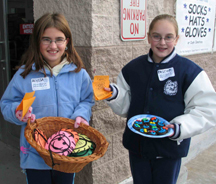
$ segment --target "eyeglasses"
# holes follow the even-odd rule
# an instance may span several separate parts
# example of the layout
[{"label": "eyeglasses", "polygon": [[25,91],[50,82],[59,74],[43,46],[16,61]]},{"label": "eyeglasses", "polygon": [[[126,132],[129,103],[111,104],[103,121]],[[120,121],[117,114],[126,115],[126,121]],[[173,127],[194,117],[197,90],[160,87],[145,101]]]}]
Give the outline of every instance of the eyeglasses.
[{"label": "eyeglasses", "polygon": [[41,43],[45,45],[49,45],[50,44],[53,42],[57,43],[55,44],[57,45],[61,45],[67,40],[65,39],[61,39],[61,38],[54,40],[52,40],[48,38],[42,38]]},{"label": "eyeglasses", "polygon": [[161,36],[162,35],[157,34],[153,34],[149,36],[151,37],[153,41],[158,42],[162,40],[162,39],[165,39],[163,40],[167,43],[172,42],[177,38],[173,36],[175,35],[170,34],[172,35],[167,35],[163,38]]}]

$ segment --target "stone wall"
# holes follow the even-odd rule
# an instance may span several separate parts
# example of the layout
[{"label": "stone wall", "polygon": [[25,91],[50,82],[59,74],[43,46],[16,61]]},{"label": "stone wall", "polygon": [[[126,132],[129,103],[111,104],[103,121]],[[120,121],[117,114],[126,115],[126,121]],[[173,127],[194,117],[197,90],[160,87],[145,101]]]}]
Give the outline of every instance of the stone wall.
[{"label": "stone wall", "polygon": [[[148,52],[149,48],[147,40],[141,41],[123,42],[120,38],[120,0],[60,0],[49,0],[45,1],[41,0],[34,0],[34,17],[36,19],[46,12],[59,12],[64,14],[69,22],[71,27],[73,38],[73,42],[78,52],[82,58],[86,66],[88,72],[92,79],[96,75],[110,75],[110,82],[115,82],[118,74],[124,65],[134,58]],[[122,135],[125,124],[125,119],[115,115],[109,107],[102,101],[96,101],[93,111],[91,125],[102,133],[106,138],[110,144],[107,152],[104,157],[87,165],[81,172],[77,173],[75,183],[78,184],[116,184],[126,179],[131,176],[128,158],[128,152],[122,145]],[[147,0],[147,29],[148,31],[149,22],[157,15],[163,13],[167,13],[175,16],[175,0]],[[207,54],[193,55],[187,57],[192,60],[205,69],[216,89],[215,59],[216,53],[205,53]]]}]

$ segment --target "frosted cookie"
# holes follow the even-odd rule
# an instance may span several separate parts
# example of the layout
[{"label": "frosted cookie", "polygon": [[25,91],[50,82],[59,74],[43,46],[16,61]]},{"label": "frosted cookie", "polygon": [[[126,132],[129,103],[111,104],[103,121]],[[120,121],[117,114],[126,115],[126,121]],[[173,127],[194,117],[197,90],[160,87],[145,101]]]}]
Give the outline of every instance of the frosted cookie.
[{"label": "frosted cookie", "polygon": [[143,128],[142,125],[142,121],[141,124],[139,122],[135,121],[134,125],[133,123],[133,128],[136,130],[138,130],[142,128]]},{"label": "frosted cookie", "polygon": [[163,122],[158,122],[157,125],[159,127],[164,127],[165,125],[165,123]]},{"label": "frosted cookie", "polygon": [[159,135],[163,135],[167,133],[168,132],[168,128],[164,127],[163,127],[159,128],[159,129],[157,133]]},{"label": "frosted cookie", "polygon": [[145,129],[150,129],[151,128],[149,124],[150,123],[144,123],[142,127]]},{"label": "frosted cookie", "polygon": [[158,123],[159,121],[159,119],[155,117],[152,117],[150,120],[150,122]]},{"label": "frosted cookie", "polygon": [[144,123],[149,123],[150,121],[150,119],[148,118],[143,118],[142,121]]}]

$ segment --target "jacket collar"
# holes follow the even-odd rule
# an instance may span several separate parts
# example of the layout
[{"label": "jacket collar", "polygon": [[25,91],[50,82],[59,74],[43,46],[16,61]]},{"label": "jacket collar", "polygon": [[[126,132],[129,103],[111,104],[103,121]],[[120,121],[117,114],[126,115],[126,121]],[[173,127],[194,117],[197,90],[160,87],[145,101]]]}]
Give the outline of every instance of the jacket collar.
[{"label": "jacket collar", "polygon": [[[65,57],[60,64],[54,67],[55,69],[55,67],[58,68],[59,72],[58,70],[58,73],[65,73],[73,71],[77,68],[75,64],[73,63],[69,63],[66,59]],[[51,74],[50,70],[46,64],[45,65],[45,71],[47,75],[51,75]],[[32,65],[32,70],[34,71],[36,70],[35,63]],[[39,72],[44,73],[42,69],[40,69]]]},{"label": "jacket collar", "polygon": [[[175,47],[172,52],[161,61],[160,63],[167,63],[176,56],[177,53],[176,52]],[[152,59],[153,52],[151,48],[148,54],[148,61],[152,63],[154,63],[153,58]]]}]

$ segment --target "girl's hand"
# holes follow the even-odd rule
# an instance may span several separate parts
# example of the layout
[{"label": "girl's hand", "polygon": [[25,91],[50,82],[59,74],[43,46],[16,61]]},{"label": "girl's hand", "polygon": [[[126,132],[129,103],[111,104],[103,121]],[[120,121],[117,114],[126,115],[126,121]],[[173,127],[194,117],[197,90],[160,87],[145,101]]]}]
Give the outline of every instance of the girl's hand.
[{"label": "girl's hand", "polygon": [[113,89],[109,88],[104,87],[104,90],[109,92],[112,91],[112,90]]},{"label": "girl's hand", "polygon": [[31,119],[31,123],[33,123],[34,122],[36,118],[35,114],[32,114],[32,109],[34,108],[30,107],[29,108],[27,112],[23,118],[22,117],[22,112],[24,111],[20,110],[16,110],[15,113],[15,114],[17,118],[18,119],[23,122],[27,122],[30,117]]},{"label": "girl's hand", "polygon": [[[174,130],[174,125],[173,124],[169,124],[165,126],[166,128],[172,128]],[[172,137],[174,135],[174,133],[168,137]],[[174,131],[173,131],[174,132]]]},{"label": "girl's hand", "polygon": [[77,118],[76,116],[75,125],[74,123],[74,128],[78,128],[81,122],[82,123],[83,123],[89,126],[89,123],[83,118],[78,116]]}]

